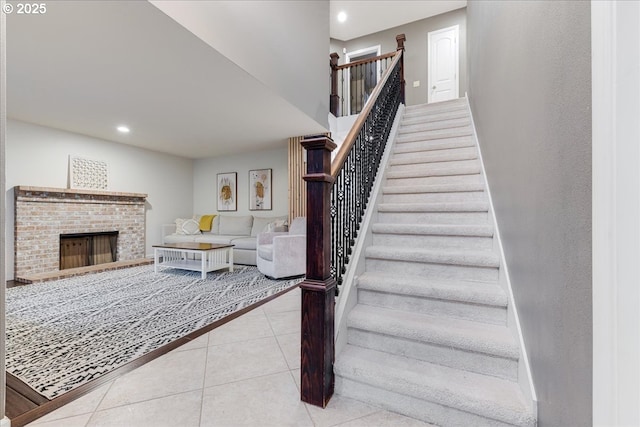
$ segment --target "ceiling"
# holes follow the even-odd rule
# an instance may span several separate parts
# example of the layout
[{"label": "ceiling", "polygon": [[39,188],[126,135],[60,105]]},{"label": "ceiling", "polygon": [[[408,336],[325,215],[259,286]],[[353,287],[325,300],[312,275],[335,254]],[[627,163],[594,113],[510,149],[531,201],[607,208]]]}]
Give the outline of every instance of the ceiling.
[{"label": "ceiling", "polygon": [[[324,131],[322,126],[147,1],[57,1],[49,5],[46,16],[7,15],[7,110],[10,118],[189,158],[199,158],[281,147],[288,137]],[[464,1],[330,1],[331,37],[344,40],[396,26],[467,5]],[[349,13],[348,26],[334,26],[334,17],[340,9]],[[118,134],[116,127],[123,124],[132,128],[129,134]]]},{"label": "ceiling", "polygon": [[[371,1],[357,0],[346,1],[338,0],[330,0],[330,34],[332,38],[345,41],[419,20],[461,8],[466,7],[467,0],[430,0],[426,1],[406,0],[375,0]],[[347,20],[343,23],[338,22],[337,16],[340,11],[347,12]]]}]

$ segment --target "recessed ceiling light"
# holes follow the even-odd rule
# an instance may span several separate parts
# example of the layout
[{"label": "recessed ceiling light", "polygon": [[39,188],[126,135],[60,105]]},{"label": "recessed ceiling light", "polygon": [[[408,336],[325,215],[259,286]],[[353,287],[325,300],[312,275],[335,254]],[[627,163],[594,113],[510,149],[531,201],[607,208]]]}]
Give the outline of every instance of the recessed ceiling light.
[{"label": "recessed ceiling light", "polygon": [[117,127],[117,130],[122,133],[129,133],[130,131],[130,129],[126,126],[125,126],[122,125]]},{"label": "recessed ceiling light", "polygon": [[346,12],[342,11],[338,13],[337,17],[338,21],[342,23],[346,21],[347,20],[347,16]]}]

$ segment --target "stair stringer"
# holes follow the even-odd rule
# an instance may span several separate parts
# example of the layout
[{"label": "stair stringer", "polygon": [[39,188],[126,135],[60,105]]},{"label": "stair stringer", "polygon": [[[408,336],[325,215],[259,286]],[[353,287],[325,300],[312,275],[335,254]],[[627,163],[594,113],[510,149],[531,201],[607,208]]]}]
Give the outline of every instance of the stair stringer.
[{"label": "stair stringer", "polygon": [[522,332],[511,284],[508,266],[506,260],[502,243],[500,229],[496,217],[490,188],[486,172],[472,111],[467,93],[465,93],[466,105],[471,120],[472,136],[475,145],[477,149],[481,167],[481,176],[485,186],[489,207],[488,213],[494,227],[493,251],[500,256],[500,265],[498,283],[504,290],[507,294],[508,298],[507,311],[507,326],[518,340],[520,353],[518,368],[518,383],[525,399],[535,419],[537,419],[537,397]]},{"label": "stair stringer", "polygon": [[401,102],[398,108],[387,142],[380,165],[360,227],[360,231],[356,240],[350,260],[347,264],[335,309],[335,354],[338,355],[347,344],[347,321],[348,315],[357,303],[357,293],[356,289],[358,278],[365,270],[365,249],[372,244],[373,236],[371,225],[377,218],[377,208],[382,196],[383,183],[386,177],[386,172],[405,107]]}]

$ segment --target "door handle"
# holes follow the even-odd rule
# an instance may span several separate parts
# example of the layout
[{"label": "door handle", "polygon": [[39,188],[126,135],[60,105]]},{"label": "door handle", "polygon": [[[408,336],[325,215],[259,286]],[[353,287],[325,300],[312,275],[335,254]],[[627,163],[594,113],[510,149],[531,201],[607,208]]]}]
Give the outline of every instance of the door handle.
[{"label": "door handle", "polygon": [[435,90],[436,88],[435,84],[432,88],[433,89]]}]

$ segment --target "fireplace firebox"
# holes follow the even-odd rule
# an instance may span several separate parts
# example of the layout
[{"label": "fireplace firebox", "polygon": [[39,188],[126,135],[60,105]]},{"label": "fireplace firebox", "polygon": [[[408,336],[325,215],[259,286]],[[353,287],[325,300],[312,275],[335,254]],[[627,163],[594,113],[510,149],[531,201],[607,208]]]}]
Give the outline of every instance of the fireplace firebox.
[{"label": "fireplace firebox", "polygon": [[60,234],[60,259],[59,270],[102,264],[117,261],[117,243],[118,231],[104,231],[104,232]]}]

